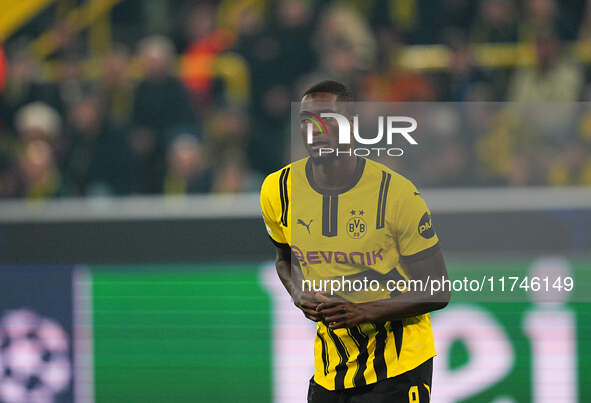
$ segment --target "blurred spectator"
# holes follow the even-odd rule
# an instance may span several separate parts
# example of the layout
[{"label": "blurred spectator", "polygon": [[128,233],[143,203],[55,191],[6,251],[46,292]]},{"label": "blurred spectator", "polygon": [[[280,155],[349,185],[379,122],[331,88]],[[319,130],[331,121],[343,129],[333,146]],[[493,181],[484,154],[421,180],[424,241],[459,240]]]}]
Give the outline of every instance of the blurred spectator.
[{"label": "blurred spectator", "polygon": [[475,14],[478,9],[479,1],[469,0],[441,0],[437,1],[429,0],[416,0],[419,6],[420,21],[417,25],[412,37],[416,43],[424,44],[439,43],[447,29],[457,29],[465,33],[469,31],[471,25]]},{"label": "blurred spectator", "polygon": [[557,26],[556,14],[558,9],[555,0],[526,0],[524,8],[524,20],[521,25],[519,34],[522,41],[533,42],[538,38],[538,33],[546,31]]},{"label": "blurred spectator", "polygon": [[244,109],[239,106],[228,106],[212,111],[211,115],[205,123],[205,139],[208,149],[210,155],[221,155],[230,147],[238,149],[244,149],[250,133],[250,123],[247,115]]},{"label": "blurred spectator", "polygon": [[[309,1],[303,0],[281,0],[276,3],[275,16],[272,20],[275,24],[271,24],[270,32],[276,43],[272,46],[276,53],[274,58],[270,56],[274,53],[267,50],[267,58],[273,60],[272,66],[282,71],[279,77],[280,84],[287,85],[292,83],[300,77],[313,69],[317,61],[311,42],[312,38],[314,20],[312,7]],[[266,47],[264,43],[260,45]]]},{"label": "blurred spectator", "polygon": [[212,189],[213,177],[213,171],[207,164],[203,149],[199,142],[194,136],[187,134],[183,134],[178,136],[171,144],[168,150],[167,157],[167,170],[164,182],[164,188],[163,190],[166,195],[173,195],[203,193],[207,193]]},{"label": "blurred spectator", "polygon": [[558,186],[577,185],[591,185],[591,149],[578,140],[573,140],[565,145],[552,160],[549,166],[547,180],[550,185]]},{"label": "blurred spectator", "polygon": [[247,65],[250,73],[249,80],[252,88],[253,102],[256,103],[265,89],[273,86],[281,76],[282,72],[278,65],[274,64],[280,47],[276,39],[269,38],[268,32],[265,32],[264,27],[265,27],[261,7],[247,2],[243,2],[244,5],[240,8],[236,18],[235,27],[237,40],[232,49],[243,58]]},{"label": "blurred spectator", "polygon": [[280,168],[286,159],[286,148],[290,145],[289,126],[289,121],[285,118],[291,114],[290,101],[296,97],[290,92],[290,87],[285,85],[277,85],[264,93],[263,98],[257,108],[253,106],[251,110],[262,110],[253,117],[259,117],[254,121],[255,126],[251,132],[248,144],[248,157],[250,166],[254,169],[261,173],[267,173]]},{"label": "blurred spectator", "polygon": [[133,126],[129,141],[133,156],[133,191],[140,193],[157,193],[162,187],[164,149],[170,137],[183,130],[193,130],[194,120],[187,93],[181,81],[171,74],[172,63],[174,55],[173,45],[167,38],[156,36],[145,38],[140,44],[139,51],[145,71],[145,78],[138,84],[133,97],[134,101],[132,122]]},{"label": "blurred spectator", "polygon": [[19,156],[12,180],[9,186],[10,192],[9,196],[16,197],[22,197],[34,200],[46,199],[64,194],[64,186],[53,151],[49,145],[43,140],[33,140],[26,143],[22,152]]},{"label": "blurred spectator", "polygon": [[91,81],[85,73],[85,63],[80,55],[65,55],[59,62],[58,79],[60,95],[64,102],[64,109],[61,114],[65,117],[66,109],[70,106],[81,100],[85,93],[91,90],[96,84],[96,82]]},{"label": "blurred spectator", "polygon": [[442,89],[446,100],[457,102],[466,101],[491,101],[496,99],[492,93],[489,98],[482,99],[483,94],[480,92],[483,88],[491,83],[491,78],[483,71],[475,65],[471,49],[469,45],[459,33],[451,39],[449,48],[451,53],[449,73],[446,76],[447,80],[441,80],[446,87]]},{"label": "blurred spectator", "polygon": [[8,80],[3,91],[0,95],[0,118],[3,122],[3,126],[13,131],[14,127],[14,117],[17,111],[26,104],[37,101],[43,102],[54,107],[61,115],[64,110],[62,98],[57,86],[52,83],[41,82],[38,62],[34,60],[30,54],[23,50],[18,50],[9,57],[8,64]]},{"label": "blurred spectator", "polygon": [[124,134],[105,119],[103,115],[103,107],[97,95],[88,95],[70,108],[69,123],[66,134],[69,143],[64,170],[69,181],[69,191],[71,195],[82,196],[96,194],[124,194],[128,192],[129,180],[128,175],[129,167],[125,160],[128,156]]},{"label": "blurred spectator", "polygon": [[547,30],[537,33],[535,46],[537,65],[522,69],[516,73],[512,81],[509,92],[510,100],[518,102],[573,102],[578,100],[583,86],[583,75],[580,67],[563,48],[560,41],[552,30]]},{"label": "blurred spectator", "polygon": [[186,15],[182,17],[184,21],[183,28],[184,40],[189,43],[180,60],[180,74],[191,95],[191,99],[195,109],[199,116],[203,116],[207,104],[215,101],[219,88],[216,84],[215,61],[217,56],[222,52],[229,49],[235,41],[235,35],[227,29],[217,27],[216,8],[210,3],[205,2],[196,4],[190,8]]},{"label": "blurred spectator", "polygon": [[[482,121],[472,118],[470,123],[478,136],[474,140],[474,151],[479,162],[477,172],[481,182],[486,184],[505,185],[511,183],[524,185],[527,180],[527,176],[523,170],[523,166],[520,162],[521,157],[519,154],[518,141],[523,138],[518,130],[516,114],[506,110],[496,111],[492,113],[486,107],[477,115]],[[487,124],[482,124],[483,120]],[[514,134],[519,132],[519,136]]]},{"label": "blurred spectator", "polygon": [[281,0],[272,4],[270,12],[272,17],[266,29],[257,28],[256,32],[251,29],[246,32],[242,30],[235,50],[245,58],[250,67],[252,100],[249,106],[249,111],[253,121],[248,153],[249,165],[260,172],[264,173],[279,169],[284,161],[284,151],[288,131],[286,118],[290,112],[290,101],[298,98],[294,91],[293,85],[299,78],[308,73],[316,66],[317,58],[311,43],[313,31],[313,11],[309,2],[305,0]]},{"label": "blurred spectator", "polygon": [[102,64],[101,79],[102,86],[99,89],[105,108],[106,117],[114,124],[121,126],[127,126],[130,122],[133,103],[133,82],[129,70],[129,66],[130,60],[128,50],[122,45],[115,45],[105,56]]},{"label": "blurred spectator", "polygon": [[493,43],[515,42],[518,38],[517,19],[517,14],[513,0],[484,0],[480,2],[480,8],[478,16],[473,24],[471,35],[473,42],[480,43],[486,42]]},{"label": "blurred spectator", "polygon": [[64,144],[62,134],[62,120],[56,110],[41,102],[33,102],[18,110],[15,117],[15,125],[17,136],[14,144],[15,158],[8,162],[8,171],[6,172],[3,190],[4,195],[10,197],[24,197],[38,199],[51,197],[65,194],[65,187],[59,171],[59,165],[63,155]]},{"label": "blurred spectator", "polygon": [[36,140],[41,140],[48,143],[56,145],[60,143],[61,125],[62,127],[61,118],[57,111],[46,104],[41,102],[33,102],[23,107],[16,113],[15,124],[20,141],[25,142]]},{"label": "blurred spectator", "polygon": [[258,191],[263,179],[251,174],[246,164],[245,158],[239,150],[232,150],[227,152],[220,165],[216,170],[215,181],[213,187],[213,191],[219,193],[231,193],[251,191]]},{"label": "blurred spectator", "polygon": [[329,76],[341,81],[351,83],[355,82],[356,74],[362,71],[367,71],[372,65],[375,59],[376,51],[375,40],[367,24],[355,10],[340,3],[324,8],[321,18],[318,23],[318,29],[314,42],[316,43],[320,66],[317,76]]},{"label": "blurred spectator", "polygon": [[522,41],[532,42],[536,40],[538,34],[552,28],[556,31],[558,37],[562,40],[576,40],[579,32],[579,26],[584,27],[585,21],[581,23],[581,19],[585,13],[586,1],[574,0],[565,1],[547,0],[526,0],[524,3],[524,17],[521,25],[519,34]]},{"label": "blurred spectator", "polygon": [[18,110],[15,117],[15,126],[17,135],[12,145],[12,155],[4,159],[3,163],[5,171],[0,175],[0,195],[7,197],[19,197],[42,198],[51,197],[63,193],[63,185],[59,172],[58,154],[62,151],[61,126],[61,119],[56,110],[41,102],[33,102]]},{"label": "blurred spectator", "polygon": [[[418,38],[416,34],[418,30],[421,30],[421,6],[419,0],[396,1],[382,0],[374,0],[363,6],[368,12],[368,18],[370,25],[379,38],[381,32],[385,30],[390,31],[395,30],[403,39],[405,43],[415,43]],[[433,1],[429,7],[434,8]],[[357,5],[361,4],[357,1]]]},{"label": "blurred spectator", "polygon": [[582,185],[591,186],[591,110],[588,103],[583,103],[581,106],[581,112],[576,129],[570,131],[570,137],[558,150],[550,155],[546,181],[550,184],[555,186]]},{"label": "blurred spectator", "polygon": [[[511,100],[518,103],[511,110],[520,120],[520,124],[514,127],[515,133],[519,133],[518,139],[511,141],[514,166],[513,173],[518,172],[524,173],[516,180],[512,180],[511,184],[543,183],[543,176],[539,168],[544,162],[536,160],[536,154],[530,155],[533,149],[542,147],[544,143],[553,146],[562,146],[568,135],[567,129],[573,126],[576,111],[575,102],[579,100],[582,92],[584,77],[579,64],[562,48],[561,43],[553,31],[547,30],[537,33],[535,45],[537,64],[517,72],[511,83],[509,94]],[[520,179],[527,176],[529,179]],[[544,102],[552,104],[543,105]]]},{"label": "blurred spectator", "polygon": [[175,52],[171,41],[164,37],[155,36],[144,39],[140,44],[139,52],[146,77],[139,83],[134,96],[133,123],[137,126],[145,127],[161,135],[167,134],[171,130],[182,127],[191,126],[193,122],[193,115],[188,102],[186,89],[178,79],[172,75],[172,65]]},{"label": "blurred spectator", "polygon": [[315,66],[316,58],[311,43],[313,29],[312,10],[308,2],[304,0],[281,0],[273,4],[271,12],[273,18],[265,28],[263,17],[256,7],[246,8],[240,16],[239,23],[238,40],[234,48],[236,52],[242,55],[250,66],[251,72],[253,101],[255,104],[263,98],[265,92],[277,85],[288,85],[292,83]]},{"label": "blurred spectator", "polygon": [[[458,186],[467,183],[473,174],[470,169],[470,155],[468,151],[469,141],[467,141],[460,113],[461,109],[458,105],[445,103],[441,104],[435,104],[429,108],[417,109],[415,113],[411,107],[410,111],[412,115],[416,116],[424,131],[429,133],[429,141],[421,144],[421,151],[409,151],[408,156],[412,161],[405,161],[405,165],[412,164],[413,175],[417,175],[425,185],[434,186]],[[425,163],[425,155],[429,155],[429,163]]]}]

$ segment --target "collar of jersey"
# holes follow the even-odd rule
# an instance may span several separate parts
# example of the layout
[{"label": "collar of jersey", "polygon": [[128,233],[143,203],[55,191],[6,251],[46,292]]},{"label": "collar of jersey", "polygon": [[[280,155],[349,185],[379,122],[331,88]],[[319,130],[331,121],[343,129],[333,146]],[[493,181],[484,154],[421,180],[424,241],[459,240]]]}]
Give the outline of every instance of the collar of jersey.
[{"label": "collar of jersey", "polygon": [[346,192],[351,189],[358,183],[362,176],[366,162],[365,158],[357,157],[357,162],[352,182],[348,185],[340,189],[324,189],[319,186],[315,181],[313,177],[312,169],[311,160],[306,161],[305,171],[306,173],[306,177],[310,186],[317,192],[323,195],[327,195],[334,196]]}]

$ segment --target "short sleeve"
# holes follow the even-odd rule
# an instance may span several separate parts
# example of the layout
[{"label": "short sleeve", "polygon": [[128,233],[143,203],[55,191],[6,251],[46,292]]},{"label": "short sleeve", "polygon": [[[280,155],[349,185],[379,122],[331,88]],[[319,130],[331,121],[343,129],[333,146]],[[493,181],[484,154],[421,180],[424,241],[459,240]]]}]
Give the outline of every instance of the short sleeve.
[{"label": "short sleeve", "polygon": [[410,183],[401,190],[394,212],[395,216],[393,221],[401,260],[407,262],[419,260],[435,252],[438,248],[439,241],[433,226],[430,211],[422,196],[415,186]]},{"label": "short sleeve", "polygon": [[287,244],[284,233],[281,227],[281,211],[279,195],[279,184],[278,180],[274,174],[270,174],[264,181],[260,193],[260,201],[262,213],[266,229],[273,243],[278,246]]}]

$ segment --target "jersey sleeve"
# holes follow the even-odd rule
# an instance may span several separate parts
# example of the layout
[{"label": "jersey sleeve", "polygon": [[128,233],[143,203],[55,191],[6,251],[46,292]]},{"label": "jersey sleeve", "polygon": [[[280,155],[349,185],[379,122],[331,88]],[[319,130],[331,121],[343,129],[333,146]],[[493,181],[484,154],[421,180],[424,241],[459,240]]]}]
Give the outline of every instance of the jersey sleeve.
[{"label": "jersey sleeve", "polygon": [[433,253],[438,249],[439,241],[432,224],[431,215],[430,211],[421,194],[412,183],[408,182],[407,186],[403,187],[399,196],[397,205],[394,209],[393,223],[401,260],[405,262],[409,262],[416,261],[428,256]]},{"label": "jersey sleeve", "polygon": [[260,201],[262,213],[267,232],[270,237],[272,242],[277,246],[287,244],[284,233],[281,227],[281,204],[279,192],[279,181],[277,175],[271,174],[264,180],[260,194]]}]

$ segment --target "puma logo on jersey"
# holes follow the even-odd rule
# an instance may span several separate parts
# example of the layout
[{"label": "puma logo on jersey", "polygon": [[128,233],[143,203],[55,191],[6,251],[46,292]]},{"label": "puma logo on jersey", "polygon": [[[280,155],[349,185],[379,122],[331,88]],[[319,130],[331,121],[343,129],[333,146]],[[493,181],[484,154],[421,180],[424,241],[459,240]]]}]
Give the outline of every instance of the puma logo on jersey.
[{"label": "puma logo on jersey", "polygon": [[306,224],[302,219],[298,219],[297,222],[297,224],[300,224],[304,226],[307,230],[310,235],[310,226],[313,220],[312,218],[309,223]]}]

